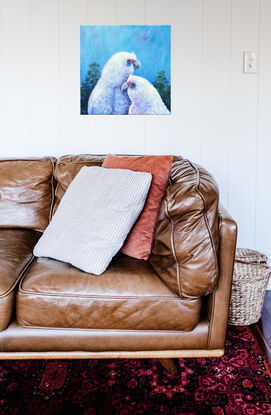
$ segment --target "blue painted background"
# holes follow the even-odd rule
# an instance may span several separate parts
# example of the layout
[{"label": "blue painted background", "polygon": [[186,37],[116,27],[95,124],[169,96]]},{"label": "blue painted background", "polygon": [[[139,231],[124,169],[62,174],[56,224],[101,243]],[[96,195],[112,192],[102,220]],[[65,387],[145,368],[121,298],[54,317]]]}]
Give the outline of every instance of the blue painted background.
[{"label": "blue painted background", "polygon": [[141,76],[152,82],[153,82],[158,72],[164,70],[169,83],[171,83],[171,63],[170,56],[171,41],[170,26],[135,25],[91,25],[86,26],[81,26],[81,84],[84,80],[89,66],[92,62],[97,62],[102,70],[108,59],[115,53],[122,51],[134,52],[141,63],[141,68],[135,71],[135,75]]}]

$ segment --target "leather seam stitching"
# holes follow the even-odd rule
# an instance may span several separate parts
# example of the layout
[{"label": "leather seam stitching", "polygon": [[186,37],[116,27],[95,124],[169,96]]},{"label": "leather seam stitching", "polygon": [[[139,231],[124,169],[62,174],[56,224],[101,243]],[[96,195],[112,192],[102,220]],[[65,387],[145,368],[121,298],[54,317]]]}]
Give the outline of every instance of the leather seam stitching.
[{"label": "leather seam stitching", "polygon": [[[88,164],[92,164],[97,165],[95,161],[89,161],[91,160],[87,161],[88,160],[82,161],[78,161],[80,160],[74,161],[76,160],[72,161],[70,161],[64,162],[66,161],[61,161],[61,160],[60,158],[57,164],[59,165],[63,165],[78,164],[83,164],[87,163]],[[105,155],[98,155],[105,158],[107,156]],[[104,160],[101,160],[101,164],[102,164]],[[67,156],[62,156],[65,157]],[[94,154],[93,156],[95,156]]]},{"label": "leather seam stitching", "polygon": [[[176,253],[174,238],[174,223],[169,213],[168,206],[168,200],[166,197],[166,214],[171,224],[171,247],[173,255],[177,268],[177,278],[179,293],[180,298],[182,299],[183,297],[182,289],[181,285],[180,274],[179,263],[177,258]],[[167,189],[167,197],[168,195],[169,189]]]},{"label": "leather seam stitching", "polygon": [[[209,349],[210,349],[210,345],[212,337],[213,327],[214,314],[216,298],[216,290],[213,294],[212,292],[211,308],[212,307],[210,320],[208,334],[206,348]],[[219,229],[221,225],[222,218],[220,214],[218,214],[219,218]]]},{"label": "leather seam stitching", "polygon": [[0,299],[7,297],[14,289],[16,286],[18,282],[27,270],[33,261],[34,260],[34,256],[32,254],[29,260],[28,260],[20,272],[18,276],[10,288],[4,293],[0,295]]},{"label": "leather seam stitching", "polygon": [[51,203],[49,215],[49,219],[48,223],[50,223],[51,220],[53,215],[53,210],[55,199],[54,183],[54,179],[55,163],[54,164],[53,159],[50,159],[52,164],[52,173],[50,183],[51,181]]},{"label": "leather seam stitching", "polygon": [[45,160],[46,159],[50,159],[53,157],[44,157],[38,158],[40,157],[34,158],[36,157],[30,158],[32,157],[28,158],[18,158],[14,157],[16,158],[0,158],[0,162],[6,162],[15,161],[13,162],[20,161],[34,161],[41,162]]},{"label": "leather seam stitching", "polygon": [[207,340],[206,348],[209,350],[212,337],[213,327],[214,312],[215,306],[215,302],[216,298],[215,293],[212,293],[212,301],[211,305],[212,309],[211,316],[210,320],[208,333]]},{"label": "leather seam stitching", "polygon": [[[183,333],[191,333],[191,331],[187,332],[182,331],[178,330],[154,330],[146,329],[148,330],[140,329],[142,330],[118,329],[98,329],[76,328],[54,327],[32,326],[21,325],[20,327],[31,330],[35,330],[40,329],[45,330],[60,331],[58,330],[65,331],[67,330],[72,331],[76,330],[74,331],[99,332],[105,332],[103,331],[109,332],[107,331],[119,333],[120,332],[130,332],[134,333],[135,331],[138,333],[142,332],[143,333],[149,332],[152,333],[174,333],[178,334]],[[201,322],[207,324],[207,320],[201,320]]]},{"label": "leather seam stitching", "polygon": [[[98,163],[97,162],[91,161],[73,161],[71,162],[59,162],[58,165],[62,165],[62,166],[74,164],[82,164],[87,165],[100,166],[96,164]],[[101,166],[103,162],[102,160],[101,164]]]},{"label": "leather seam stitching", "polygon": [[209,223],[206,212],[206,205],[205,200],[202,194],[199,189],[200,183],[200,177],[199,170],[193,163],[189,161],[190,164],[192,168],[194,168],[195,171],[197,175],[197,182],[195,188],[195,189],[199,195],[202,201],[204,210],[203,209],[203,214],[204,220],[209,237],[211,243],[212,249],[213,254],[215,262],[215,270],[217,275],[218,273],[218,269],[217,256],[215,248],[213,239],[210,228]]},{"label": "leather seam stitching", "polygon": [[[136,301],[140,299],[141,300],[142,298],[146,300],[155,301],[163,299],[167,301],[180,301],[180,297],[174,298],[173,298],[169,296],[140,296],[142,295],[134,296],[127,296],[123,297],[115,296],[106,297],[102,295],[84,295],[66,294],[50,293],[42,292],[38,293],[34,291],[27,291],[23,289],[20,286],[19,291],[22,293],[27,296],[33,296],[33,295],[49,297],[57,297],[64,298],[62,297],[73,298],[94,298],[108,300],[120,300],[131,299]],[[183,301],[190,302],[195,302],[200,300],[200,298],[183,298]]]}]

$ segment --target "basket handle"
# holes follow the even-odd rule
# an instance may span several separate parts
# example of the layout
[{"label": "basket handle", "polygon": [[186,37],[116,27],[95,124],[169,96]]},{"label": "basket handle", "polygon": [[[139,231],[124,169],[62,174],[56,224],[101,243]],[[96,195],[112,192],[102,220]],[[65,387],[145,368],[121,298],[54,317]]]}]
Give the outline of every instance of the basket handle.
[{"label": "basket handle", "polygon": [[236,258],[235,257],[235,262],[244,264],[257,265],[261,265],[267,267],[265,268],[270,268],[266,263],[265,261],[259,261],[261,260],[255,261],[249,261],[251,262],[246,261]]},{"label": "basket handle", "polygon": [[260,265],[264,267],[265,268],[269,269],[269,277],[271,277],[271,267],[270,267],[264,262],[259,262],[261,261],[255,262],[248,262],[237,259],[235,259],[235,262],[238,263],[249,265]]}]

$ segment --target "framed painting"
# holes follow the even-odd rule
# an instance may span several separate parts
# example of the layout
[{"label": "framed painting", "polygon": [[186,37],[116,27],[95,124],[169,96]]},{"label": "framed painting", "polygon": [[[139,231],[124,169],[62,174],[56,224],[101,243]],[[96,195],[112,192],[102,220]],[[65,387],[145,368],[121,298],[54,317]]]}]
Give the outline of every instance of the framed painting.
[{"label": "framed painting", "polygon": [[171,26],[161,25],[83,25],[80,32],[81,114],[91,115],[169,115],[171,110]]}]

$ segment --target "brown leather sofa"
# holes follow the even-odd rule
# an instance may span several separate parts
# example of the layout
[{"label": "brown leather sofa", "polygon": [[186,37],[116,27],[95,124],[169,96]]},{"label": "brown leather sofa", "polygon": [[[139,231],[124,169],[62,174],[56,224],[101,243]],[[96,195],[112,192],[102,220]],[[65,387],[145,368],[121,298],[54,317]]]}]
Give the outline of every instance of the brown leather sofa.
[{"label": "brown leather sofa", "polygon": [[237,231],[236,224],[224,209],[220,209],[217,185],[211,175],[201,167],[179,157],[174,158],[170,181],[158,215],[153,249],[149,262],[137,260],[118,253],[105,273],[100,276],[85,273],[68,264],[45,258],[33,258],[32,251],[42,232],[48,224],[69,184],[82,166],[102,165],[103,155],[62,156],[58,161],[49,157],[37,159],[0,159],[0,359],[37,358],[165,358],[184,357],[219,356],[223,354]]}]

